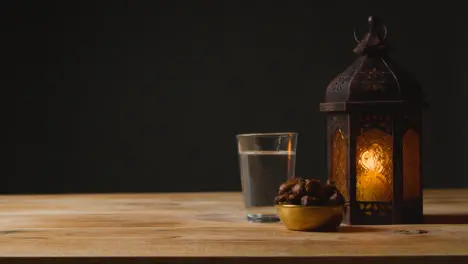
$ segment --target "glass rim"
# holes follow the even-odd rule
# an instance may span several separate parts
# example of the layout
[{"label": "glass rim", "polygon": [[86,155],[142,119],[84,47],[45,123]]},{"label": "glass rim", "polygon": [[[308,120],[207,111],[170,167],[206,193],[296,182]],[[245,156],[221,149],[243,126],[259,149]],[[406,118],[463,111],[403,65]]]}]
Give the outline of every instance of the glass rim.
[{"label": "glass rim", "polygon": [[237,138],[242,137],[262,136],[297,136],[298,134],[298,132],[269,132],[265,133],[251,133],[237,134],[236,136]]}]

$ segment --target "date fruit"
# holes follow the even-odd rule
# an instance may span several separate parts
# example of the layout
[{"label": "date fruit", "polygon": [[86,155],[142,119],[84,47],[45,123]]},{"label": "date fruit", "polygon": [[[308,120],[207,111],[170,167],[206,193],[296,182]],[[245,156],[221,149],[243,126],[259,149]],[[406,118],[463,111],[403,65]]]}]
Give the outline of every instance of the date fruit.
[{"label": "date fruit", "polygon": [[294,178],[280,185],[277,196],[275,198],[275,204],[285,204],[309,206],[344,205],[344,198],[337,188],[330,184],[322,184],[318,179],[310,179]]},{"label": "date fruit", "polygon": [[302,196],[305,192],[305,188],[306,182],[304,181],[298,181],[292,188],[292,193],[297,196]]},{"label": "date fruit", "polygon": [[309,196],[303,196],[301,199],[301,205],[306,206],[316,206],[321,205],[325,202],[324,201],[320,200],[315,197]]},{"label": "date fruit", "polygon": [[278,194],[283,194],[289,192],[293,187],[299,180],[297,179],[291,179],[286,182],[280,185],[279,189]]},{"label": "date fruit", "polygon": [[311,196],[316,196],[321,194],[319,193],[322,188],[322,185],[320,181],[315,179],[308,179],[310,180],[306,180],[306,186],[305,184],[306,192],[307,194]]}]

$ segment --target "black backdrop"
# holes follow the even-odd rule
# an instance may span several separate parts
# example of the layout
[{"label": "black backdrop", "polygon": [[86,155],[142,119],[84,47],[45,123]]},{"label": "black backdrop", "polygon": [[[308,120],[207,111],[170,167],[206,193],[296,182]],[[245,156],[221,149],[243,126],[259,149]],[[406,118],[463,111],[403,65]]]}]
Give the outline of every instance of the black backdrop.
[{"label": "black backdrop", "polygon": [[[465,172],[468,154],[467,84],[468,34],[465,17],[468,13],[464,2],[423,2],[424,6],[410,1],[153,1],[1,1],[3,54],[5,100],[15,105],[8,109],[5,123],[8,133],[7,142],[15,147],[7,154],[14,157],[12,172],[5,169],[2,176],[7,180],[0,187],[2,193],[184,191],[240,190],[235,133],[249,132],[298,131],[299,135],[297,169],[298,176],[325,178],[325,121],[318,109],[328,82],[352,62],[355,57],[351,50],[355,47],[352,31],[354,26],[365,28],[368,14],[378,14],[386,21],[389,31],[388,37],[394,48],[393,57],[421,82],[431,107],[425,114],[424,162],[426,187],[453,187],[468,186],[468,176]],[[9,95],[12,90],[15,97],[14,102]]]}]

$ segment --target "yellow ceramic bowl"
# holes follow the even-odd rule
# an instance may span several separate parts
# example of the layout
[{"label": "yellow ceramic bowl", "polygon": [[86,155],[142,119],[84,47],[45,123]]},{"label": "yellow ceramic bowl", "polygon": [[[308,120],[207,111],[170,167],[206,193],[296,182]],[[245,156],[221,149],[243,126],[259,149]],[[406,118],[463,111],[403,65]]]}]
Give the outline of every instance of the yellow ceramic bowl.
[{"label": "yellow ceramic bowl", "polygon": [[336,231],[342,222],[344,210],[342,206],[312,206],[290,205],[276,205],[278,216],[287,229],[297,231],[322,231],[329,232]]}]

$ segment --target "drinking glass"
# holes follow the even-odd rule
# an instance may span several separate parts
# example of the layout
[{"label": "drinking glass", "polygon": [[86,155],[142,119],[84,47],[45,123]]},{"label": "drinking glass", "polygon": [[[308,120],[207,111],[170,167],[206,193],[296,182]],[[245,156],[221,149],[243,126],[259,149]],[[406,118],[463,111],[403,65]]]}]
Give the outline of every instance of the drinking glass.
[{"label": "drinking glass", "polygon": [[274,200],[281,183],[295,176],[296,150],[298,133],[258,133],[256,134],[238,134],[237,138],[243,198],[248,221],[253,222],[274,222],[279,221],[274,205]]}]

